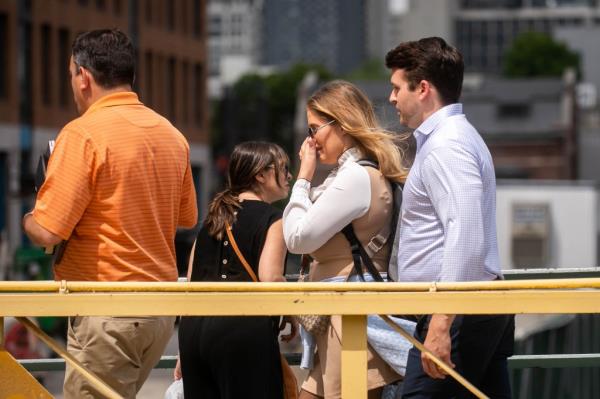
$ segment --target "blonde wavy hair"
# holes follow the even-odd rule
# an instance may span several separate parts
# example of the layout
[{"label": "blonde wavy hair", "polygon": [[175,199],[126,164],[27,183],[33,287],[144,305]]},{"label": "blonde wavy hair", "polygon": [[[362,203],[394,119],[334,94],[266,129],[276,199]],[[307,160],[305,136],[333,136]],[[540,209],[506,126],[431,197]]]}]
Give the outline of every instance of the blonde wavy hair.
[{"label": "blonde wavy hair", "polygon": [[335,80],[325,84],[316,91],[307,102],[307,109],[326,120],[335,120],[342,130],[353,138],[365,156],[369,159],[378,162],[380,172],[387,178],[396,182],[405,182],[408,171],[403,165],[403,159],[404,153],[398,144],[405,144],[405,137],[395,135],[381,127],[375,114],[372,103],[360,89],[351,83],[343,80]]}]

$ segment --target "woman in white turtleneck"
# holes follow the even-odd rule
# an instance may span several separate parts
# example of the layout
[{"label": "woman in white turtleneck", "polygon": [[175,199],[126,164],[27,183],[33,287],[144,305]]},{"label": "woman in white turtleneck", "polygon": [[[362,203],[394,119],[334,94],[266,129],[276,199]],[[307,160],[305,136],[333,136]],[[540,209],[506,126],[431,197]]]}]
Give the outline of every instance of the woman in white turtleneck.
[{"label": "woman in white turtleneck", "polygon": [[[393,197],[389,180],[403,183],[408,172],[402,166],[401,152],[394,143],[394,136],[380,128],[369,100],[355,85],[344,81],[334,81],[322,86],[307,102],[308,136],[302,145],[299,154],[301,161],[299,173],[283,217],[284,237],[289,251],[293,253],[310,254],[313,259],[310,269],[309,281],[319,281],[340,279],[344,282],[353,269],[353,261],[349,243],[340,231],[351,222],[360,242],[365,248],[381,231],[390,230]],[[328,331],[314,338],[317,348],[313,367],[303,384],[300,399],[341,398],[340,367],[341,341],[341,317],[332,315]],[[368,354],[368,378],[369,398],[379,398],[383,386],[402,378],[369,347]],[[385,271],[392,243],[387,241],[378,251],[369,253],[377,270]],[[329,165],[336,165],[322,185],[312,188],[311,183],[318,162]],[[375,162],[379,168],[361,166],[356,162],[365,159]]]}]

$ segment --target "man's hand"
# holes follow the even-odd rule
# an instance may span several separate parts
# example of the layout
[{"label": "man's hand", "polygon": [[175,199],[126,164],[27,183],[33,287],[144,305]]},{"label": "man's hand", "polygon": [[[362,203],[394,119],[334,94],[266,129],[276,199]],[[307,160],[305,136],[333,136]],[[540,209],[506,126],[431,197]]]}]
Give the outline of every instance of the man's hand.
[{"label": "man's hand", "polygon": [[[428,349],[446,364],[453,368],[455,367],[451,360],[451,345],[450,328],[455,317],[454,315],[432,315],[429,325],[428,331],[423,345]],[[436,364],[427,354],[422,352],[421,357],[422,365],[424,372],[434,379],[442,379],[446,378],[447,373]]]}]

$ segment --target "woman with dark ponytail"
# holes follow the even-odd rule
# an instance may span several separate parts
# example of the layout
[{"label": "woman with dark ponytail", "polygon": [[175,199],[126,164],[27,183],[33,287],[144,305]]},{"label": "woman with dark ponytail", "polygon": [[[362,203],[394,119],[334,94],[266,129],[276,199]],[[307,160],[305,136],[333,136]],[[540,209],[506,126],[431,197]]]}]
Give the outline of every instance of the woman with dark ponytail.
[{"label": "woman with dark ponytail", "polygon": [[[246,142],[236,146],[231,156],[226,189],[215,196],[210,205],[208,214],[197,237],[191,256],[188,272],[188,281],[254,281],[236,254],[226,230],[229,226],[236,245],[259,281],[285,281],[284,268],[286,253],[281,220],[282,212],[270,204],[287,197],[289,188],[288,158],[283,149],[275,144],[263,142]],[[290,320],[285,318],[280,325],[279,319],[267,316],[253,317],[208,316],[204,317],[182,317],[179,330],[180,361],[175,372],[175,378],[183,377],[184,393],[186,398],[221,399],[237,398],[276,399],[284,398],[279,348],[277,339],[279,332]],[[292,322],[292,332],[281,339],[290,340],[295,335],[296,327]]]}]

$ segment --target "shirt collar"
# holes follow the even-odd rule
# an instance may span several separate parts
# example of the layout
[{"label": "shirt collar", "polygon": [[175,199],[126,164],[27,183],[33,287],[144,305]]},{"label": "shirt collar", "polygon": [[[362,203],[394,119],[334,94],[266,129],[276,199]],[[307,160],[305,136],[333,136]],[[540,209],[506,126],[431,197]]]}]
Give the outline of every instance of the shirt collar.
[{"label": "shirt collar", "polygon": [[143,104],[139,100],[137,94],[134,92],[124,91],[108,94],[102,97],[92,104],[84,114],[92,113],[98,109],[108,107],[123,105],[139,105]]},{"label": "shirt collar", "polygon": [[448,105],[441,108],[435,112],[422,122],[413,133],[417,142],[417,151],[419,150],[423,143],[432,132],[434,132],[441,122],[450,117],[456,115],[461,115],[463,112],[461,103],[455,103]]},{"label": "shirt collar", "polygon": [[346,161],[351,160],[355,162],[361,159],[362,159],[363,155],[360,149],[356,147],[351,147],[342,153],[342,154],[338,159],[338,166],[342,166]]},{"label": "shirt collar", "polygon": [[320,196],[330,185],[334,180],[337,175],[339,168],[347,162],[352,161],[356,162],[364,157],[361,150],[356,147],[351,147],[342,153],[342,154],[338,159],[338,165],[330,171],[327,177],[322,184],[316,187],[311,187],[309,195],[310,200],[314,203]]}]

